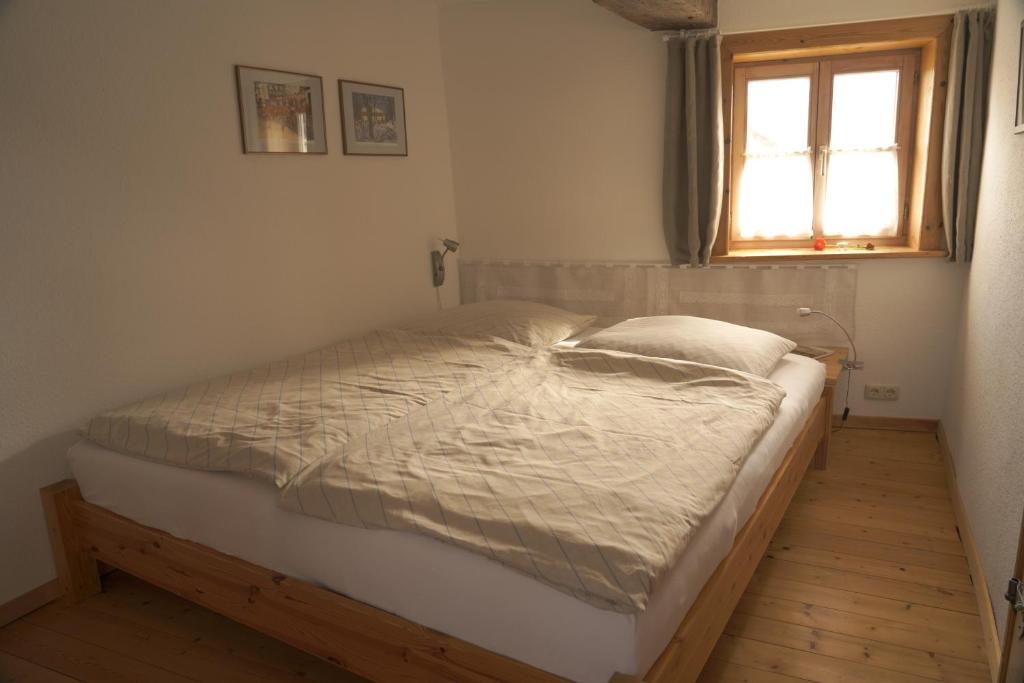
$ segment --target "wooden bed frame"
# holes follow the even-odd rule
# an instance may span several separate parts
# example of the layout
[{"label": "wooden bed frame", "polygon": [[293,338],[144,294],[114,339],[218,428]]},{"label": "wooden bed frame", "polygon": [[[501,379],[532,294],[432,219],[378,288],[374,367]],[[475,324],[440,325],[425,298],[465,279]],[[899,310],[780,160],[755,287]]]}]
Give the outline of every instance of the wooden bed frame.
[{"label": "wooden bed frame", "polygon": [[[44,488],[41,493],[64,601],[75,603],[101,591],[98,563],[110,565],[195,603],[369,679],[383,681],[558,681],[562,678],[327,590],[140,524],[83,500],[76,482],[69,480]],[[612,681],[695,682],[754,572],[812,460],[819,469],[826,466],[831,429],[830,419],[833,388],[839,371],[833,366],[843,354],[837,353],[829,361],[825,390],[762,496],[753,515],[737,535],[732,549],[709,579],[665,650],[643,678],[615,673]]]}]

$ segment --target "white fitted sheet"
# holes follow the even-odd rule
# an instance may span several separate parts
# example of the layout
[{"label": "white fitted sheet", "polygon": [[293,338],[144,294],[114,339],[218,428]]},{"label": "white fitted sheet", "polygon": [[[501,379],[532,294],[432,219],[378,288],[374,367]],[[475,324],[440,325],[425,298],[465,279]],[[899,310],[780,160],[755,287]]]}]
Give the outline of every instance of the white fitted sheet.
[{"label": "white fitted sheet", "polygon": [[230,473],[215,473],[173,467],[120,454],[82,440],[70,449],[68,458],[85,500],[145,524],[279,572],[323,586],[408,619],[573,680],[604,682],[615,672],[642,674],[653,664],[716,567],[730,550],[736,534],[746,521],[821,394],[825,366],[811,359],[787,354],[769,377],[788,391],[775,422],[754,449],[726,497],[702,525],[673,569],[655,588],[646,611],[637,615],[601,610],[484,557],[418,534],[347,527],[280,509],[276,489],[269,484]]}]

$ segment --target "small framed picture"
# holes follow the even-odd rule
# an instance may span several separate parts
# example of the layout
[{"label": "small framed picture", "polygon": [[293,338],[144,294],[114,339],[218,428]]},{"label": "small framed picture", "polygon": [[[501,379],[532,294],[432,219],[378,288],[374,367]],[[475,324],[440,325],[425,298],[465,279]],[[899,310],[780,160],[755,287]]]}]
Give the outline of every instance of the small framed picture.
[{"label": "small framed picture", "polygon": [[407,144],[404,93],[402,88],[343,80],[339,80],[343,137],[343,152],[348,155],[368,155],[407,156]]},{"label": "small framed picture", "polygon": [[1020,27],[1018,68],[1017,73],[1018,77],[1014,129],[1014,134],[1019,134],[1024,133],[1024,21],[1022,21]]},{"label": "small framed picture", "polygon": [[322,82],[320,76],[236,65],[236,74],[244,153],[282,153],[327,154],[327,149]]}]

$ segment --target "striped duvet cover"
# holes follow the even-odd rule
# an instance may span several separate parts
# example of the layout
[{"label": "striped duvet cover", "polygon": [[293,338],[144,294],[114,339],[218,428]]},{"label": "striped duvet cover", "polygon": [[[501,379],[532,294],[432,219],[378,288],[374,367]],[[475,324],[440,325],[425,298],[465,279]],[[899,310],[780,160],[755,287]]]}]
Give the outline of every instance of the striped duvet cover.
[{"label": "striped duvet cover", "polygon": [[489,557],[598,607],[627,613],[642,611],[658,579],[674,564],[701,522],[725,495],[750,451],[774,420],[785,391],[766,379],[717,367],[599,350],[533,349],[492,339],[435,336],[397,331],[383,331],[298,357],[193,386],[96,417],[84,429],[89,439],[125,453],[191,468],[234,471],[271,480],[281,488],[281,504],[288,509],[348,525],[419,533]]},{"label": "striped duvet cover", "polygon": [[237,472],[284,486],[302,469],[327,454],[337,453],[351,440],[407,414],[409,410],[493,374],[502,364],[531,353],[528,348],[499,340],[431,336],[410,332],[383,330],[291,358],[185,387],[94,417],[83,429],[86,438],[113,450],[174,465],[197,469]]}]

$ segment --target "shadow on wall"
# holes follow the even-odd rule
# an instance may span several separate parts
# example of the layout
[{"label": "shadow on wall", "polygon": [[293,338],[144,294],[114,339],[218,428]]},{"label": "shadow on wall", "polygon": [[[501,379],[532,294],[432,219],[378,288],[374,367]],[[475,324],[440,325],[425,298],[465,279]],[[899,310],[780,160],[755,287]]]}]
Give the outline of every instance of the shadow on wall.
[{"label": "shadow on wall", "polygon": [[42,440],[0,461],[0,538],[21,539],[22,546],[0,552],[0,605],[56,577],[38,490],[47,485],[71,476],[66,459],[67,450],[79,439],[76,431],[66,431]]}]

